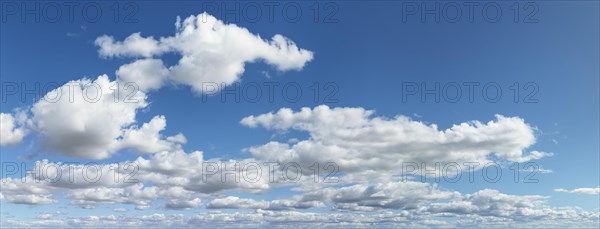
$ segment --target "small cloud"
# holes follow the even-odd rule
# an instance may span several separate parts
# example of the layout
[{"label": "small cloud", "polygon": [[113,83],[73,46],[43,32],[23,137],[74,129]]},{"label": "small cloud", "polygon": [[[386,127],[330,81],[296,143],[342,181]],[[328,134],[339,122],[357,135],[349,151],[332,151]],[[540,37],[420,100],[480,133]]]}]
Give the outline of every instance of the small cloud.
[{"label": "small cloud", "polygon": [[600,194],[600,187],[596,187],[598,188],[579,188],[571,190],[563,189],[565,188],[559,188],[553,190],[556,192],[560,192],[578,194],[596,195]]},{"label": "small cloud", "polygon": [[52,214],[41,214],[37,215],[37,217],[38,219],[47,220],[52,218]]},{"label": "small cloud", "polygon": [[532,167],[527,168],[529,169],[523,169],[519,171],[526,172],[531,172],[543,174],[547,174],[554,173],[554,171],[550,169],[546,169],[540,166],[541,167],[536,168]]},{"label": "small cloud", "polygon": [[139,205],[135,207],[136,210],[140,210],[141,211],[149,209],[151,207],[148,205]]},{"label": "small cloud", "polygon": [[271,79],[272,77],[268,71],[261,71],[261,75],[262,73],[267,79]]},{"label": "small cloud", "polygon": [[[77,32],[68,32],[65,34],[69,37],[79,37],[81,34]],[[82,26],[81,24],[80,29],[82,32],[86,32],[87,30],[87,26],[83,25]]]}]

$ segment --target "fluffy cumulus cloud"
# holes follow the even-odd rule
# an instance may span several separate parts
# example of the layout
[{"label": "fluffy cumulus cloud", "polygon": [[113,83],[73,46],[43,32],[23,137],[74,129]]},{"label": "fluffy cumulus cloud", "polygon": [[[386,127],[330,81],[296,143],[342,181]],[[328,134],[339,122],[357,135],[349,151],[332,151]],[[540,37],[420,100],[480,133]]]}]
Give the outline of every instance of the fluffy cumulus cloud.
[{"label": "fluffy cumulus cloud", "polygon": [[159,132],[166,128],[166,119],[162,116],[158,116],[139,128],[132,127],[136,122],[136,115],[138,111],[148,105],[146,93],[132,88],[128,88],[120,81],[111,81],[105,74],[95,80],[85,79],[71,81],[47,94],[45,98],[38,101],[32,106],[30,122],[32,130],[38,134],[45,149],[54,152],[73,157],[91,159],[105,159],[122,148],[131,148],[143,153],[152,153],[171,148],[185,141],[183,136],[175,136],[171,138],[163,139]]},{"label": "fluffy cumulus cloud", "polygon": [[115,81],[110,81],[107,75],[101,75],[94,81],[87,79],[72,81],[48,93],[62,96],[56,101],[50,101],[43,98],[31,107],[32,118],[35,128],[43,137],[44,144],[49,150],[69,156],[96,159],[108,158],[118,147],[118,142],[117,138],[121,136],[123,128],[134,123],[137,109],[147,107],[146,96],[143,92],[135,92],[135,97],[127,101],[118,98],[115,103],[117,85]]},{"label": "fluffy cumulus cloud", "polygon": [[166,80],[169,73],[168,69],[164,66],[162,60],[156,59],[143,59],[127,64],[123,65],[116,71],[116,75],[122,82],[129,83],[130,87],[136,87],[143,91],[147,91],[159,89],[163,85]]},{"label": "fluffy cumulus cloud", "polygon": [[33,167],[25,178],[29,181],[33,181],[39,185],[47,187],[51,190],[56,190],[57,188],[72,189],[82,189],[98,187],[123,187],[132,185],[139,182],[134,175],[135,175],[138,166],[130,162],[100,164],[96,163],[80,164],[58,163],[45,160],[40,161],[36,161]]},{"label": "fluffy cumulus cloud", "polygon": [[174,147],[181,146],[178,144],[185,144],[187,140],[184,135],[180,133],[174,136],[165,137],[160,134],[166,127],[166,118],[163,116],[156,116],[149,122],[143,124],[140,128],[132,127],[123,131],[120,147],[125,148],[132,148],[139,152],[144,152],[148,153],[165,151],[174,149]]},{"label": "fluffy cumulus cloud", "polygon": [[26,129],[22,126],[24,120],[19,118],[20,115],[15,116],[9,113],[0,113],[0,146],[19,145],[22,141],[26,134]]},{"label": "fluffy cumulus cloud", "polygon": [[119,57],[132,56],[151,57],[155,55],[161,54],[166,51],[168,51],[165,46],[159,45],[159,41],[156,40],[152,37],[148,37],[146,38],[142,37],[140,33],[133,33],[123,41],[115,41],[113,37],[105,35],[97,38],[95,41],[95,44],[100,47],[99,54],[103,57]]},{"label": "fluffy cumulus cloud", "polygon": [[512,217],[516,220],[520,217],[535,217],[544,216],[552,212],[552,210],[544,206],[545,201],[548,197],[533,195],[520,196],[504,194],[496,190],[485,189],[475,193],[462,196],[461,200],[442,203],[434,203],[427,207],[429,212],[436,213],[442,213],[445,215],[451,214],[456,215],[478,215],[485,216],[508,217]]},{"label": "fluffy cumulus cloud", "polygon": [[191,86],[195,92],[204,92],[206,83],[213,83],[227,85],[231,84],[239,79],[244,71],[245,64],[250,62],[263,61],[281,71],[296,70],[302,69],[306,63],[312,60],[313,56],[312,52],[298,47],[294,42],[279,34],[274,35],[270,40],[266,40],[235,24],[227,24],[206,13],[190,16],[182,21],[178,16],[176,23],[176,35],[157,39],[150,37],[142,37],[140,33],[134,33],[122,41],[116,41],[113,37],[106,35],[97,38],[95,43],[99,48],[99,55],[105,57],[134,57],[155,58],[167,52],[181,54],[178,64],[166,68],[161,61],[153,59],[138,60],[133,63],[123,66],[117,71],[117,75],[125,81],[138,82],[141,89],[157,89],[164,83],[166,77],[175,82]]},{"label": "fluffy cumulus cloud", "polygon": [[127,212],[127,209],[125,208],[114,208],[113,211],[116,212]]},{"label": "fluffy cumulus cloud", "polygon": [[521,118],[497,115],[494,120],[485,123],[473,121],[456,124],[442,131],[434,124],[429,125],[403,116],[397,116],[393,118],[373,117],[374,111],[357,108],[333,108],[324,105],[313,108],[304,108],[296,112],[284,107],[277,112],[245,117],[241,120],[241,124],[251,127],[261,126],[270,129],[281,131],[294,130],[308,132],[311,137],[293,144],[273,141],[263,145],[252,147],[248,149],[255,157],[267,160],[302,162],[306,164],[317,162],[335,162],[344,171],[383,170],[387,171],[402,167],[402,162],[428,163],[432,164],[436,162],[444,163],[453,162],[461,164],[465,162],[475,162],[483,165],[489,162],[489,156],[493,155],[510,161],[521,162],[541,158],[551,154],[535,151],[529,153],[525,150],[535,143],[534,129]]},{"label": "fluffy cumulus cloud", "polygon": [[[243,160],[231,160],[223,161],[216,159],[204,160],[202,152],[198,151],[187,153],[181,150],[174,151],[165,151],[154,154],[149,158],[140,157],[132,162],[138,166],[140,171],[136,177],[142,180],[151,182],[156,185],[163,186],[180,186],[187,190],[205,194],[218,193],[225,191],[240,191],[250,193],[264,193],[270,189],[269,177],[264,175],[268,172],[268,167],[266,167],[259,162],[251,159]],[[257,175],[256,169],[251,166],[260,166],[261,174]]]},{"label": "fluffy cumulus cloud", "polygon": [[221,208],[247,208],[264,209],[268,208],[268,202],[266,201],[260,201],[252,199],[247,199],[231,196],[227,196],[229,197],[220,198],[212,200],[207,207],[208,208],[218,209]]},{"label": "fluffy cumulus cloud", "polygon": [[[71,192],[80,193],[84,190],[92,190],[97,195],[104,195],[106,190],[116,190],[125,189],[140,182],[133,176],[136,171],[135,165],[128,162],[107,164],[94,164],[86,165],[49,162],[48,160],[36,161],[34,165],[29,171],[19,171],[25,175],[21,178],[13,178],[9,177],[1,179],[2,185],[0,189],[5,196],[8,202],[18,204],[38,205],[43,204],[51,204],[59,202],[52,197],[56,194],[66,190]],[[91,198],[85,203],[89,207],[94,203],[103,201],[96,196]],[[83,201],[74,205],[84,205]],[[10,162],[6,162],[5,166],[9,166]],[[21,165],[15,163],[16,168]],[[117,199],[113,199],[112,204]]]},{"label": "fluffy cumulus cloud", "polygon": [[555,193],[556,192],[573,193],[578,194],[597,195],[600,194],[600,187],[596,187],[598,188],[578,188],[571,190],[564,189],[562,188],[554,189]]},{"label": "fluffy cumulus cloud", "polygon": [[174,199],[167,202],[164,206],[166,209],[177,210],[188,210],[196,208],[200,206],[202,202],[200,198],[196,198],[192,199],[187,199],[189,200],[183,199]]},{"label": "fluffy cumulus cloud", "polygon": [[333,188],[328,188],[306,193],[301,200],[308,201],[318,200],[334,204],[334,209],[341,210],[371,211],[383,209],[400,209],[407,210],[416,209],[421,206],[424,202],[435,200],[449,199],[458,197],[461,193],[441,190],[437,186],[424,183],[411,181],[403,182],[393,182],[369,184],[358,184],[349,186]]},{"label": "fluffy cumulus cloud", "polygon": [[145,187],[143,184],[139,183],[123,188],[111,188],[101,187],[85,189],[77,189],[69,191],[66,196],[71,200],[70,204],[87,208],[94,208],[99,204],[113,204],[117,203],[134,205],[137,210],[145,210],[150,208],[152,203],[158,201],[163,200],[163,207],[167,209],[187,210],[201,206],[201,200],[195,194],[180,187]]},{"label": "fluffy cumulus cloud", "polygon": [[1,191],[4,199],[8,202],[16,204],[36,205],[53,204],[59,202],[54,198],[53,194],[57,189],[49,186],[44,183],[38,182],[30,177],[24,179],[16,178],[9,178],[3,178],[0,182],[2,182]]}]

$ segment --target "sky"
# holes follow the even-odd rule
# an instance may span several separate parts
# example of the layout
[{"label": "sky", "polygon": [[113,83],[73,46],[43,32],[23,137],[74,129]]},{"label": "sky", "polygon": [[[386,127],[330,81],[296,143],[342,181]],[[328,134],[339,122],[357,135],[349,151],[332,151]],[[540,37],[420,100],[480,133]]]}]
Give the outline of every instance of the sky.
[{"label": "sky", "polygon": [[467,2],[355,1],[225,2],[193,1],[99,2],[30,2],[2,1],[0,11],[0,165],[0,226],[5,227],[96,227],[119,226],[191,227],[195,226],[260,227],[312,226],[325,227],[592,227],[600,227],[600,24],[598,1],[497,1]]}]

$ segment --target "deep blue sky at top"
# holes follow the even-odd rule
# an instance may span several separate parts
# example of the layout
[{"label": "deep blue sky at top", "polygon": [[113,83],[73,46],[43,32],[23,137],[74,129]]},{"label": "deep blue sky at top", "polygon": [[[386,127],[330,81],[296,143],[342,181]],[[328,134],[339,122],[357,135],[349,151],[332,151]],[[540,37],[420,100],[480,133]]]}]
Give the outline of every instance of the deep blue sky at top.
[{"label": "deep blue sky at top", "polygon": [[[296,103],[283,100],[280,86],[275,92],[275,102],[271,103],[264,94],[258,103],[245,102],[235,103],[231,95],[222,103],[220,93],[204,102],[201,96],[182,86],[169,86],[149,95],[150,107],[138,117],[138,122],[146,122],[156,115],[165,115],[167,119],[166,136],[181,132],[188,138],[186,151],[203,150],[206,158],[241,158],[251,156],[240,149],[270,141],[273,133],[262,129],[251,129],[238,124],[243,117],[277,110],[283,107],[297,108],[322,104],[327,91],[323,86],[328,82],[334,82],[340,90],[332,97],[339,101],[326,103],[331,107],[348,106],[377,110],[376,115],[391,117],[403,115],[438,125],[441,130],[468,120],[490,121],[497,114],[522,117],[528,123],[538,128],[538,143],[533,146],[534,150],[553,152],[554,156],[536,162],[555,173],[540,176],[541,183],[530,188],[540,189],[536,194],[553,195],[552,188],[596,187],[600,178],[598,169],[599,155],[599,34],[598,1],[536,1],[539,8],[534,17],[538,23],[523,23],[525,15],[532,11],[522,9],[518,24],[513,21],[512,1],[499,2],[503,14],[497,23],[486,22],[481,14],[483,2],[475,9],[474,22],[469,22],[466,7],[462,8],[463,14],[457,23],[434,22],[434,15],[428,15],[425,22],[421,22],[420,14],[410,16],[403,23],[402,2],[337,2],[338,10],[334,15],[335,23],[323,23],[324,18],[333,8],[325,9],[325,3],[320,4],[319,23],[314,22],[313,2],[300,2],[302,16],[298,23],[287,22],[281,12],[282,4],[275,10],[273,22],[269,22],[266,7],[262,9],[262,18],[257,22],[250,22],[241,15],[238,21],[230,13],[223,18],[219,10],[214,15],[219,19],[245,27],[267,40],[277,33],[289,37],[301,47],[315,52],[314,60],[308,63],[302,71],[279,72],[262,63],[248,63],[241,83],[274,81],[282,83],[295,82],[302,86],[302,99]],[[86,22],[81,16],[81,9],[75,11],[75,20],[71,23],[65,16],[58,23],[41,22],[36,24],[30,15],[23,24],[19,15],[7,15],[7,21],[1,23],[1,82],[24,82],[32,88],[35,82],[60,84],[86,76],[92,78],[107,73],[113,80],[115,69],[133,59],[101,59],[93,42],[97,37],[106,34],[121,40],[135,32],[141,32],[142,36],[172,36],[175,30],[175,18],[198,14],[205,10],[200,2],[154,1],[136,3],[140,10],[135,15],[136,23],[113,22],[112,2],[100,3],[103,15],[97,23]],[[402,101],[402,85],[407,82],[425,83],[432,88],[437,81],[442,85],[451,82],[479,82],[473,103],[468,102],[465,86],[461,101],[435,103],[431,96],[423,103],[417,95]],[[493,185],[485,186],[447,186],[463,191],[475,191],[489,186],[509,193],[528,194],[527,186],[511,184]],[[491,82],[497,82],[503,90],[500,102],[492,103],[482,100],[482,85]],[[29,96],[24,104],[18,96],[10,96],[0,107],[1,112],[9,112],[16,108],[31,106],[33,97]],[[534,95],[538,103],[523,103],[523,98],[531,91],[522,88],[526,82],[534,82],[540,90]],[[17,152],[37,150],[26,145],[2,151],[3,160],[15,160]],[[517,82],[520,86],[520,102],[515,103],[510,86]],[[123,152],[110,159],[117,161],[136,158],[131,153]],[[587,207],[594,207],[584,202],[597,197],[569,197]],[[317,103],[311,87],[317,81],[321,86]],[[41,154],[33,159],[47,158],[73,161],[55,155]],[[167,66],[173,65],[179,57],[172,55],[165,59]],[[273,140],[284,141],[295,133],[277,137]],[[121,17],[128,12],[120,4]],[[262,71],[268,71],[271,78],[266,78]],[[227,6],[232,8],[235,3],[229,2]],[[558,196],[557,204],[564,204]]]}]

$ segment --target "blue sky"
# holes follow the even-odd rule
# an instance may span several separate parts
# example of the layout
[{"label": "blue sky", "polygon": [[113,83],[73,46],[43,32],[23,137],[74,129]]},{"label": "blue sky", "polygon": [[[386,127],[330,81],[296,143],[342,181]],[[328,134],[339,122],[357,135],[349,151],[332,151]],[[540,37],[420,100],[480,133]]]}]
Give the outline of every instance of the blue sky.
[{"label": "blue sky", "polygon": [[[573,222],[588,220],[586,226],[598,226],[600,172],[599,168],[600,62],[598,1],[520,3],[518,23],[514,21],[513,2],[497,2],[503,14],[496,23],[486,21],[482,13],[483,2],[475,8],[474,21],[469,23],[466,6],[460,4],[463,14],[456,24],[446,21],[443,14],[438,24],[432,15],[406,15],[403,9],[414,2],[320,2],[319,21],[315,23],[313,2],[298,2],[303,15],[294,23],[284,20],[294,14],[282,14],[283,2],[275,8],[273,23],[268,20],[267,7],[261,2],[261,19],[257,22],[250,21],[243,10],[223,15],[223,6],[235,8],[235,2],[227,2],[213,10],[205,3],[189,1],[172,2],[152,1],[119,5],[120,21],[115,22],[112,2],[99,4],[103,13],[97,22],[86,21],[77,7],[73,22],[66,19],[67,9],[62,5],[63,18],[55,23],[43,19],[37,24],[33,16],[8,13],[7,8],[16,2],[3,2],[0,55],[2,90],[1,112],[16,118],[6,132],[3,118],[3,138],[20,130],[27,132],[21,139],[3,141],[1,162],[25,162],[30,169],[36,161],[109,164],[155,158],[160,165],[159,151],[168,151],[166,157],[178,162],[175,151],[187,156],[200,150],[204,160],[244,160],[273,161],[285,152],[259,148],[272,142],[294,147],[290,152],[303,162],[331,158],[341,166],[341,183],[337,185],[270,185],[257,194],[243,184],[208,193],[188,185],[160,184],[139,172],[145,188],[155,187],[160,194],[143,210],[133,209],[144,204],[121,201],[96,201],[87,194],[108,188],[106,196],[128,193],[127,188],[98,184],[92,187],[51,187],[51,193],[32,191],[31,195],[51,195],[49,204],[32,201],[19,202],[13,195],[32,189],[30,184],[11,186],[3,183],[2,223],[36,221],[53,226],[77,225],[92,216],[126,218],[145,225],[144,216],[169,217],[180,213],[192,218],[197,214],[233,214],[237,212],[273,217],[288,214],[300,217],[314,217],[313,213],[325,213],[324,221],[363,213],[406,217],[391,225],[434,226],[429,219],[452,225],[461,220],[489,220],[500,226],[558,223],[557,218],[535,220],[533,216],[522,216],[523,212],[547,211],[558,215],[575,208],[578,213],[569,217]],[[42,104],[31,95],[7,94],[6,85],[17,82],[19,94],[38,83],[55,88],[70,81],[86,78],[92,81],[104,73],[111,82],[131,82],[146,86],[152,77],[115,72],[124,66],[151,74],[158,72],[130,63],[153,59],[152,66],[166,71],[158,88],[139,91],[147,96],[145,104],[103,109],[99,104],[86,106]],[[423,184],[397,182],[398,168],[391,160],[426,159],[427,165],[453,157],[461,164],[466,158],[495,162],[503,166],[503,177],[495,184],[481,178],[481,168],[475,171],[475,182],[469,183],[464,172],[459,183],[426,181],[427,188],[437,196],[407,198],[393,189],[419,190]],[[205,11],[231,27],[231,37],[215,36],[216,43],[196,46],[179,37],[166,42],[158,39],[176,35],[176,17],[182,22]],[[484,208],[465,214],[440,208],[445,203],[478,204],[473,199],[495,195],[505,197],[509,205],[527,205],[527,209],[509,209],[507,215],[495,215]],[[167,122],[157,139],[168,148],[141,150],[151,139],[128,140],[122,132],[132,128],[142,131],[141,126],[162,115]],[[115,123],[117,135],[107,138],[125,146],[117,147],[92,138],[106,133],[87,129],[76,135],[62,135],[60,125],[106,126],[132,113],[134,122]],[[446,101],[442,89],[441,102],[435,102],[432,95],[406,95],[407,84],[434,88],[436,83],[443,86],[461,85],[461,99],[456,102]],[[292,207],[283,210],[261,206],[272,200],[306,201],[306,196],[319,190],[328,190],[322,196],[338,194],[343,201],[325,197],[310,208]],[[535,164],[544,170],[535,175],[538,183],[514,182],[509,166],[516,161]],[[348,200],[343,198],[344,190],[379,190],[392,203],[401,200],[410,203],[397,206],[384,201]],[[415,124],[434,125],[443,133],[455,132],[466,136],[464,141],[457,140],[451,148],[435,140],[436,135],[420,135],[428,131]],[[212,96],[195,89],[193,85],[209,78],[228,85]],[[119,43],[138,31],[142,37],[161,43],[154,49],[145,42],[139,50]],[[503,93],[497,102],[485,101],[483,85],[499,85]],[[297,101],[290,101],[282,92],[283,85],[298,85],[303,96]],[[467,131],[442,131],[472,120],[488,127]],[[244,100],[254,96],[238,89],[252,84],[261,86],[262,97],[256,102]],[[270,41],[277,33],[296,43],[284,50]],[[227,74],[220,63],[242,63],[243,74]],[[251,207],[236,202],[226,207],[217,207],[228,197],[247,199],[255,205]],[[346,151],[317,153],[300,147],[337,147]],[[80,136],[91,143],[71,152],[77,141],[64,136]],[[367,117],[343,119],[357,114],[352,107],[375,111]],[[289,120],[277,111],[289,107],[299,117]],[[270,102],[264,83],[279,83]],[[471,103],[464,83],[478,83]],[[350,136],[341,137],[345,129],[366,135],[347,142]],[[168,201],[194,203],[192,207],[168,208]],[[105,157],[86,154],[86,146],[108,153]],[[367,147],[371,141],[392,146],[378,150]],[[180,60],[186,54],[197,68],[187,68]],[[132,23],[123,23],[123,17],[133,9]],[[428,210],[426,216],[417,214],[413,204]],[[184,142],[167,140],[180,133],[186,137]],[[540,158],[524,159],[533,151],[542,152]],[[308,119],[299,113],[304,106],[312,112]],[[250,119],[271,112],[276,118]],[[350,152],[366,148],[365,158]],[[105,35],[114,37],[109,43],[98,42]],[[515,118],[503,123],[495,114]],[[407,122],[393,122],[397,116],[409,117]],[[247,34],[260,36],[261,40],[248,41]],[[243,97],[236,103],[228,90]],[[212,74],[203,74],[202,66],[213,69]],[[44,125],[54,122],[59,123],[56,130]],[[438,3],[443,7],[449,3],[430,1],[428,7]],[[536,23],[523,23],[527,14]],[[393,135],[399,130],[407,130],[408,135]],[[239,9],[253,8],[246,3],[240,3]],[[355,206],[354,210],[343,210],[344,204]],[[175,192],[189,199],[170,197]],[[519,156],[506,156],[517,148]],[[216,55],[203,59],[214,48]],[[320,116],[321,108],[332,117]],[[264,220],[259,222],[273,225],[278,222]],[[146,170],[159,174],[151,165]],[[519,93],[515,103],[515,82]],[[371,156],[383,164],[368,161]],[[195,174],[183,174],[180,178],[189,178]],[[57,111],[43,116],[44,110]],[[415,152],[403,151],[414,146]],[[384,129],[395,124],[398,129]],[[346,162],[357,159],[356,165]],[[126,212],[113,211],[122,207]],[[110,222],[104,217],[99,223]]]}]

